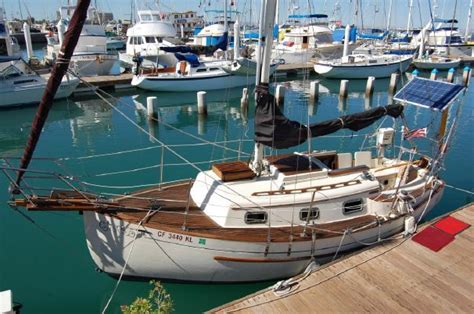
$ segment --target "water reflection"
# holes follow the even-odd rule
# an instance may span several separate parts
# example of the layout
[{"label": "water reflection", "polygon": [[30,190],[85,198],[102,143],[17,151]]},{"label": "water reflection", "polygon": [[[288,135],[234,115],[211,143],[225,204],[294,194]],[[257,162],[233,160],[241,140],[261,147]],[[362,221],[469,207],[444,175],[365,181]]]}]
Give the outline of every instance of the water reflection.
[{"label": "water reflection", "polygon": [[[37,106],[30,106],[32,107],[14,108],[1,111],[0,118],[0,144],[2,155],[17,155],[22,152],[27,142],[31,128],[32,121],[37,110]],[[82,111],[72,103],[64,101],[57,101],[54,105],[48,117],[47,124],[50,124],[76,118],[82,114]]]}]

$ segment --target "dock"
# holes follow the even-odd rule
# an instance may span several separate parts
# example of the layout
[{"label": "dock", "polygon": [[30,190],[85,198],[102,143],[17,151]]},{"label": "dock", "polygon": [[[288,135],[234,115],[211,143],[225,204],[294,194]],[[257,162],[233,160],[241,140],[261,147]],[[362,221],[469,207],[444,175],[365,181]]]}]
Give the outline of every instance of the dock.
[{"label": "dock", "polygon": [[75,95],[80,94],[86,93],[93,92],[93,88],[89,85],[109,91],[115,91],[127,89],[135,89],[136,87],[132,86],[131,83],[133,77],[133,73],[125,73],[117,75],[109,75],[99,76],[83,77],[82,80],[85,81],[79,84],[74,93]]},{"label": "dock", "polygon": [[[241,312],[246,313],[282,313],[286,312],[299,313],[322,312],[375,312],[380,313],[393,312],[419,312],[470,313],[474,312],[474,226],[474,202],[451,213],[450,216],[472,225],[454,236],[454,240],[436,252],[416,242],[412,238],[400,239],[363,250],[323,266],[303,280],[296,289],[283,296],[278,296],[273,293],[271,287],[209,311],[211,313]],[[444,217],[440,217],[433,221],[425,224],[419,228],[418,234]]]}]

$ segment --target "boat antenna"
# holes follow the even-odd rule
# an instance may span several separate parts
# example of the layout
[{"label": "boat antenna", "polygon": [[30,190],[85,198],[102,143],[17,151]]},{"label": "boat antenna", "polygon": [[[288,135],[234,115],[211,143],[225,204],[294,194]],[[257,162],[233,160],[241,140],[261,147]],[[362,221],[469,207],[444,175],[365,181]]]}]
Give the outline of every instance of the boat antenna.
[{"label": "boat antenna", "polygon": [[[53,103],[54,97],[61,83],[63,77],[69,67],[70,59],[76,46],[84,24],[87,17],[87,13],[91,0],[78,0],[77,5],[70,22],[68,29],[65,33],[64,40],[56,62],[53,68],[32,124],[32,128],[20,164],[15,186],[19,187],[22,178],[31,161],[34,152],[50,110]],[[10,190],[13,193],[19,193],[18,188]]]}]

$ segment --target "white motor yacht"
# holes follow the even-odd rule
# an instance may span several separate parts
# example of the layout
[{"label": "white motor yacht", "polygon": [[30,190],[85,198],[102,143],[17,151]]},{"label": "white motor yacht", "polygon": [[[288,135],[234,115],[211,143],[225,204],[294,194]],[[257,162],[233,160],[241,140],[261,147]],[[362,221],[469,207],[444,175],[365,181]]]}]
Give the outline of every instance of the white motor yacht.
[{"label": "white motor yacht", "polygon": [[3,8],[0,8],[0,55],[13,56],[18,56],[21,54],[20,47],[17,40],[14,37],[10,36],[10,33],[3,15]]},{"label": "white motor yacht", "polygon": [[137,10],[138,22],[127,30],[127,34],[126,51],[119,53],[120,62],[122,67],[128,69],[132,68],[134,64],[133,58],[138,55],[143,58],[142,67],[163,67],[174,66],[178,60],[173,55],[160,50],[160,47],[169,47],[173,46],[178,42],[176,39],[177,34],[176,30],[171,22],[166,20],[165,16],[158,11],[146,10]]},{"label": "white motor yacht", "polygon": [[465,41],[462,36],[457,27],[457,20],[437,18],[430,22],[422,29],[427,33],[423,35],[423,31],[413,38],[416,43],[420,44],[424,36],[426,36],[424,40],[426,49],[433,49],[439,54],[451,57],[457,57],[474,56],[474,45]]},{"label": "white motor yacht", "polygon": [[[34,104],[39,103],[44,92],[50,74],[40,75],[31,69],[24,60],[19,57],[0,56],[0,108]],[[55,99],[65,98],[71,95],[79,83],[79,79],[66,74],[55,96]]]},{"label": "white motor yacht", "polygon": [[[95,8],[91,7],[88,11],[88,19],[84,25],[80,37],[73,55],[71,59],[71,69],[81,76],[86,76],[109,75],[118,58],[116,54],[107,52],[107,38],[103,26],[97,23],[97,12]],[[55,62],[62,44],[64,33],[67,29],[71,13],[75,10],[75,6],[65,6],[60,8],[61,18],[58,24],[58,35],[47,35],[47,39],[48,43],[45,58],[46,63],[51,64]]]}]

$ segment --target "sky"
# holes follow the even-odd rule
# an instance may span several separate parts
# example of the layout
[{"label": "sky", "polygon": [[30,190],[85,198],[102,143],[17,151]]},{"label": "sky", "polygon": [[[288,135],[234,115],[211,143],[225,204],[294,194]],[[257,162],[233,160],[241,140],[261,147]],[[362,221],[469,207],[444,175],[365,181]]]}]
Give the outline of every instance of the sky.
[{"label": "sky", "polygon": [[[419,27],[422,20],[424,25],[429,19],[429,3],[438,3],[438,16],[448,18],[453,17],[455,5],[457,2],[456,17],[459,21],[459,28],[463,31],[466,27],[467,15],[469,4],[472,0],[413,0],[414,6],[412,21],[415,27]],[[32,16],[38,19],[55,19],[55,12],[60,5],[68,4],[66,0],[0,0],[7,13],[7,18],[18,17],[22,14],[25,19],[29,11]],[[308,3],[312,3],[312,13],[324,13],[332,17],[334,10],[335,4],[339,3],[340,10],[339,16],[344,23],[356,23],[360,28],[361,24],[360,12],[358,22],[354,21],[355,12],[354,7],[355,0],[302,0],[294,2],[300,5],[300,14],[308,13]],[[385,27],[390,0],[359,0],[362,4],[362,14],[365,27]],[[176,11],[195,10],[202,14],[204,8],[222,9],[224,0],[160,0],[163,11]],[[131,1],[135,1],[139,5],[156,2],[148,0],[92,0],[101,10],[113,12],[116,19],[130,18]],[[391,25],[395,27],[406,27],[407,21],[409,0],[393,0]],[[260,6],[261,0],[228,0],[228,3],[234,2],[244,15],[241,20],[248,20],[250,6],[252,6],[254,19],[256,21]],[[288,13],[288,4],[291,0],[280,0],[280,21],[284,21]],[[421,16],[418,7],[418,2],[421,7]],[[473,29],[472,20],[470,30]]]}]

